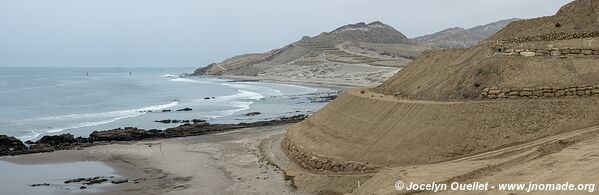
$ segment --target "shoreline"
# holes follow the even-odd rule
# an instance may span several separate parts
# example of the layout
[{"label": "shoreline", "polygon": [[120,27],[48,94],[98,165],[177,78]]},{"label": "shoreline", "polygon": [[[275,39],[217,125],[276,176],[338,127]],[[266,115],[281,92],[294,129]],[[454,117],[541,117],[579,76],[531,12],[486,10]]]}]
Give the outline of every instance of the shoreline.
[{"label": "shoreline", "polygon": [[[34,165],[59,164],[92,161],[101,162],[112,168],[120,175],[130,180],[143,178],[143,182],[118,184],[103,186],[101,194],[112,194],[122,192],[137,194],[152,193],[164,193],[173,192],[177,194],[185,193],[194,194],[208,190],[214,193],[221,193],[220,188],[236,186],[240,183],[259,183],[243,191],[229,190],[235,194],[251,192],[258,193],[268,192],[278,194],[282,193],[294,194],[292,185],[284,177],[280,170],[264,161],[260,151],[259,146],[263,139],[275,134],[285,133],[286,128],[304,119],[304,117],[289,120],[271,121],[256,125],[234,126],[240,124],[232,124],[221,126],[216,125],[214,129],[204,133],[192,133],[166,137],[153,135],[149,138],[142,134],[140,138],[133,136],[133,140],[100,140],[96,139],[99,143],[87,145],[63,145],[59,144],[54,148],[28,153],[4,156],[0,156],[0,160],[21,165]],[[218,165],[228,161],[215,162],[214,159],[232,154],[222,154],[210,157],[206,154],[229,149],[235,148],[232,153],[244,157],[238,162],[249,163],[242,169],[236,168],[237,164],[230,164],[218,167]],[[211,162],[214,167],[206,169],[203,175],[185,175],[199,168],[191,165],[182,165],[182,161],[192,157],[200,161]],[[293,81],[278,81],[283,83],[303,86],[327,88],[335,90],[345,90],[351,87],[341,85],[318,83],[304,83]],[[205,147],[207,151],[195,152],[189,152],[190,147],[201,146],[209,145],[213,147]],[[216,176],[222,181],[216,182],[209,180],[200,181],[206,174]],[[235,178],[230,174],[246,172],[251,169],[252,175],[241,175]],[[220,183],[225,186],[217,188],[206,186],[206,183]],[[125,129],[116,129],[103,132],[115,131],[109,136],[118,135]],[[177,162],[177,168],[161,163],[169,161]],[[169,153],[182,153],[181,157],[165,155],[165,151]],[[72,193],[88,193],[85,191],[78,191],[74,189]],[[137,135],[134,130],[126,136]],[[63,137],[52,137],[60,142]],[[261,81],[272,82],[272,80],[262,80]],[[226,171],[233,168],[235,171]],[[174,128],[181,128],[182,125]]]},{"label": "shoreline", "polygon": [[[216,194],[222,194],[257,193],[294,194],[291,184],[286,180],[279,170],[263,160],[259,150],[259,146],[262,140],[272,135],[283,133],[285,129],[294,124],[280,124],[268,126],[244,128],[225,132],[206,135],[125,142],[87,147],[79,150],[63,150],[54,152],[0,157],[0,161],[14,163],[19,165],[52,164],[92,161],[102,162],[114,169],[119,176],[129,179],[129,183],[111,184],[99,188],[104,191],[95,194],[116,194],[125,192],[129,194],[195,194],[199,193]],[[84,190],[73,189],[71,193],[88,193]],[[139,183],[132,182],[139,179]]]},{"label": "shoreline", "polygon": [[370,87],[382,84],[383,83],[377,83],[371,82],[367,84],[363,83],[348,81],[341,80],[337,79],[308,79],[310,78],[302,79],[278,78],[271,77],[249,76],[224,75],[220,76],[206,75],[197,76],[192,74],[191,77],[200,77],[209,78],[226,79],[231,80],[234,82],[238,80],[241,82],[262,82],[279,83],[297,85],[301,86],[327,88],[339,91],[343,91],[348,89],[366,87]]},{"label": "shoreline", "polygon": [[[163,93],[140,99],[139,102],[123,104],[129,95],[118,92],[108,97],[111,105],[107,106],[96,107],[92,104],[79,107],[75,106],[51,109],[47,114],[44,107],[36,108],[36,114],[21,116],[9,114],[0,128],[7,131],[0,133],[16,137],[24,142],[30,140],[35,141],[46,135],[57,135],[67,133],[84,137],[89,135],[92,131],[112,129],[123,127],[136,127],[146,129],[158,129],[162,130],[173,127],[195,119],[207,120],[211,123],[228,123],[251,122],[259,120],[269,120],[284,115],[293,115],[295,111],[300,111],[303,115],[316,110],[319,98],[337,92],[326,88],[302,87],[302,83],[292,83],[298,87],[282,84],[264,82],[248,85],[229,84],[226,80],[217,80],[197,78],[193,80],[187,79],[183,75],[177,76],[177,80],[171,77],[156,76],[163,73],[152,73],[151,78],[143,78],[143,82],[151,82],[159,87],[160,91],[164,88],[170,89]],[[288,104],[295,99],[286,98],[287,94],[302,99],[308,99],[305,106],[301,104]],[[243,116],[243,110],[250,110],[247,112],[260,111],[262,115],[249,117]],[[271,107],[280,105],[294,105],[283,111],[272,110]],[[171,119],[180,122],[173,122],[178,124],[168,124],[168,122],[152,123],[148,121],[167,121],[164,119]],[[262,97],[269,101],[257,102],[256,98]],[[205,98],[219,99],[222,95],[223,99],[210,102]],[[20,107],[15,107],[15,112],[19,112]]]}]

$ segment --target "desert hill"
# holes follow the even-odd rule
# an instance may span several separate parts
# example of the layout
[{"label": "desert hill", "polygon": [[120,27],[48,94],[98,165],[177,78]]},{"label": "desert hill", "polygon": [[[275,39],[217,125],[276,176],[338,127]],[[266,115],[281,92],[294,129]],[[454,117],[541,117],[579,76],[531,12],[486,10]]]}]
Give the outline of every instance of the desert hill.
[{"label": "desert hill", "polygon": [[328,33],[323,33],[315,37],[303,39],[302,42],[306,43],[315,42],[329,42],[333,43],[354,42],[363,42],[383,44],[410,44],[413,42],[403,34],[392,27],[381,22],[377,21],[367,24],[362,22],[360,23],[346,25],[338,28]]},{"label": "desert hill", "polygon": [[347,82],[362,85],[373,85],[370,83],[380,83],[398,71],[398,67],[403,66],[426,49],[416,45],[398,30],[380,22],[367,23],[360,23],[343,26],[331,32],[322,33],[314,37],[304,37],[299,41],[281,48],[264,53],[237,56],[218,63],[213,64],[195,71],[195,75],[252,76],[271,78],[333,80]]},{"label": "desert hill", "polygon": [[577,38],[576,34],[581,35],[596,32],[599,27],[599,1],[593,0],[579,0],[570,3],[560,9],[557,14],[553,16],[537,18],[532,20],[518,21],[509,24],[509,27],[502,30],[488,39],[488,41],[495,41],[500,40],[525,42],[526,41],[556,40]]},{"label": "desert hill", "polygon": [[[280,139],[285,154],[302,169],[296,168],[286,171],[295,177],[297,184],[306,188],[358,194],[385,194],[394,193],[393,184],[400,178],[411,178],[423,182],[477,181],[495,175],[514,173],[526,163],[537,171],[542,169],[531,164],[543,164],[542,159],[557,153],[571,156],[556,163],[555,167],[565,169],[562,165],[576,163],[570,160],[586,158],[585,152],[572,151],[578,148],[588,148],[587,152],[599,146],[590,144],[597,143],[599,131],[599,65],[599,26],[589,23],[597,20],[599,1],[578,0],[565,6],[554,16],[514,22],[496,34],[474,47],[466,49],[454,49],[426,52],[380,86],[348,91],[307,119],[291,128]],[[508,183],[529,182],[525,177],[522,181],[509,180],[510,177],[492,177],[497,181]],[[367,183],[359,188],[353,185],[359,179]],[[599,163],[589,164],[588,170],[597,170]],[[577,175],[565,174],[563,183]],[[538,182],[548,182],[548,177],[537,177]],[[549,172],[534,172],[528,174],[543,175]],[[560,175],[555,175],[555,181],[562,181]],[[326,185],[315,186],[315,180]],[[578,147],[565,150],[574,144]]]},{"label": "desert hill", "polygon": [[278,49],[263,53],[241,55],[197,69],[193,75],[210,75],[234,77],[256,77],[260,78],[341,83],[368,86],[379,84],[393,75],[400,69],[417,57],[421,55],[423,51],[435,48],[454,47],[468,47],[496,32],[512,20],[506,20],[468,29],[451,29],[438,33],[414,39],[410,39],[400,32],[392,27],[380,22],[350,24],[338,28],[330,32],[325,32],[313,37],[305,37],[294,43]]},{"label": "desert hill", "polygon": [[468,48],[474,46],[479,42],[498,32],[511,22],[521,20],[521,19],[514,18],[512,19],[502,20],[484,25],[480,25],[472,28],[466,29],[458,27],[451,28],[432,34],[414,38],[413,41],[423,46],[427,46],[435,48]]}]

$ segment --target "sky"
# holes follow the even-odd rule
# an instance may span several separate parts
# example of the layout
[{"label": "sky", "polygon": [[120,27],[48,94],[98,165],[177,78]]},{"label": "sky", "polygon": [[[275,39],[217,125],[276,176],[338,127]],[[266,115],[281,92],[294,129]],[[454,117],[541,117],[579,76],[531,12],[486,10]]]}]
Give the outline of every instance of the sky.
[{"label": "sky", "polygon": [[572,0],[363,0],[88,0],[0,0],[0,66],[32,67],[199,67],[240,54],[268,51],[294,42],[307,35],[314,36],[350,23],[379,21],[390,25],[411,38],[433,33],[456,26],[467,28],[509,18],[531,18],[555,14],[559,8]]}]

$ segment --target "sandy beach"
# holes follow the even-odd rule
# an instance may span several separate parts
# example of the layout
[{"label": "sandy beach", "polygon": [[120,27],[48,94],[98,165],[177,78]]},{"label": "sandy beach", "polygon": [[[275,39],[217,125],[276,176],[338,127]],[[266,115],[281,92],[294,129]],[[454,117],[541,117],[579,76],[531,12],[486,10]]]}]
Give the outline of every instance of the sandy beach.
[{"label": "sandy beach", "polygon": [[[274,126],[242,129],[234,131],[209,135],[127,143],[114,144],[90,147],[80,150],[71,150],[0,158],[0,160],[24,165],[73,162],[82,161],[101,161],[116,169],[123,178],[130,178],[128,183],[108,185],[102,192],[96,194],[261,194],[295,194],[288,181],[284,179],[283,175],[277,168],[262,161],[258,146],[263,139],[276,134],[281,134],[289,125]],[[77,194],[85,194],[86,190],[75,189],[70,192]],[[139,184],[132,181],[138,180]]]}]

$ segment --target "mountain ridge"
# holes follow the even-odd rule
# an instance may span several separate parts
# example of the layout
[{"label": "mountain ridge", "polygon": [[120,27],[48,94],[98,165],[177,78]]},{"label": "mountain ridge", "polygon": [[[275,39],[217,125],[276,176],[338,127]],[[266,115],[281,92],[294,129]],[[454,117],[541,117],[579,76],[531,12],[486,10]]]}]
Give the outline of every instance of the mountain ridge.
[{"label": "mountain ridge", "polygon": [[468,29],[457,27],[450,28],[431,34],[413,38],[414,41],[419,44],[424,46],[428,46],[436,48],[466,48],[471,47],[483,40],[494,34],[510,23],[522,19],[516,18],[501,20],[483,25],[479,25]]}]

